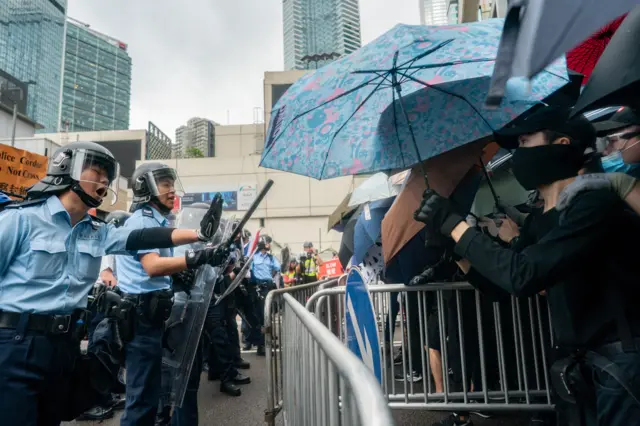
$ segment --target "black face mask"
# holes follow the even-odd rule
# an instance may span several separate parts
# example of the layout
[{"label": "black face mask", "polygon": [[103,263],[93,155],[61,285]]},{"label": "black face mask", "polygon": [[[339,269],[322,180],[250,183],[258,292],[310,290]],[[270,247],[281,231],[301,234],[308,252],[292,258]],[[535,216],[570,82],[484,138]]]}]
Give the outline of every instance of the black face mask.
[{"label": "black face mask", "polygon": [[561,180],[576,176],[578,171],[582,168],[584,161],[584,157],[582,151],[574,146],[570,145],[545,145],[529,148],[520,148],[516,149],[512,157],[513,163],[512,171],[516,179],[525,190],[533,190],[545,185]]}]

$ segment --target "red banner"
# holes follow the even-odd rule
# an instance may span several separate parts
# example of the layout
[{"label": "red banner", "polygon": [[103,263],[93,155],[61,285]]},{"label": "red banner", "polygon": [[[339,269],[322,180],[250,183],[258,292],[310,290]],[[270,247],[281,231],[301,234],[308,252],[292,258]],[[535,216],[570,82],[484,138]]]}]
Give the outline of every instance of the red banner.
[{"label": "red banner", "polygon": [[343,268],[339,260],[340,259],[334,259],[325,261],[319,269],[319,278],[339,277],[344,273]]}]

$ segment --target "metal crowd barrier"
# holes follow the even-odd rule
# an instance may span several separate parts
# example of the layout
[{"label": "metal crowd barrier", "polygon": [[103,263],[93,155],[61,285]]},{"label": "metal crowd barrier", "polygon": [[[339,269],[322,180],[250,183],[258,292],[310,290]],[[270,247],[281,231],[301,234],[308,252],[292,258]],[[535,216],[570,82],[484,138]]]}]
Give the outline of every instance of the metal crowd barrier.
[{"label": "metal crowd barrier", "polygon": [[[555,409],[551,401],[548,358],[553,342],[547,303],[544,297],[517,298],[504,294],[496,302],[476,291],[467,283],[434,283],[426,285],[409,287],[401,284],[375,285],[369,287],[378,323],[383,374],[383,388],[390,408],[440,410],[460,412],[526,411],[549,411]],[[317,291],[307,302],[306,307],[335,335],[344,343],[345,337],[344,304],[345,286]],[[436,376],[440,377],[441,389],[436,389]],[[394,348],[394,341],[398,340],[399,348]],[[398,312],[398,320],[394,319],[394,312]]]},{"label": "metal crowd barrier", "polygon": [[275,425],[275,420],[283,405],[283,358],[280,348],[286,347],[288,336],[283,333],[283,325],[281,319],[281,313],[284,307],[284,295],[288,294],[304,306],[314,293],[321,289],[326,289],[338,284],[338,279],[330,279],[313,283],[272,290],[267,294],[264,304],[264,327],[267,370],[267,408],[265,412],[265,422],[270,425]]},{"label": "metal crowd barrier", "polygon": [[285,425],[352,426],[393,426],[394,422],[377,380],[370,370],[290,294],[284,293],[283,299],[282,319],[285,339],[282,343],[284,378],[282,391],[284,403],[283,413]]}]

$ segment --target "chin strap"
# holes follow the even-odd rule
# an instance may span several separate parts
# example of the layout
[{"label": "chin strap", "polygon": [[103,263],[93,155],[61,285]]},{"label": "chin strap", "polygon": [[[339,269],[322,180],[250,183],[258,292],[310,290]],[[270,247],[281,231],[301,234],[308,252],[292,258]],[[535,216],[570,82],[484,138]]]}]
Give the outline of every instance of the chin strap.
[{"label": "chin strap", "polygon": [[91,208],[95,208],[99,207],[103,202],[92,197],[83,190],[78,182],[75,182],[71,188],[73,192],[77,194],[84,203]]},{"label": "chin strap", "polygon": [[153,207],[157,209],[163,216],[167,216],[171,213],[171,209],[166,207],[166,206],[161,203],[154,197],[152,197],[152,203]]}]

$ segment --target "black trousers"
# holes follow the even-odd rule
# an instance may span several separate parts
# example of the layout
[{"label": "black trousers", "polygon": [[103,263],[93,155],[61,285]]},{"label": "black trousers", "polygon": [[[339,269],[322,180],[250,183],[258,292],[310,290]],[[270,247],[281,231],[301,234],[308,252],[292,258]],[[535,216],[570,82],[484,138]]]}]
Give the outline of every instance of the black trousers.
[{"label": "black trousers", "polygon": [[235,378],[239,374],[234,364],[239,356],[239,338],[235,318],[231,321],[229,317],[227,301],[224,300],[216,306],[212,303],[209,307],[205,326],[209,337],[209,344],[206,356],[209,366],[209,376],[219,376],[222,381],[229,381]]}]

